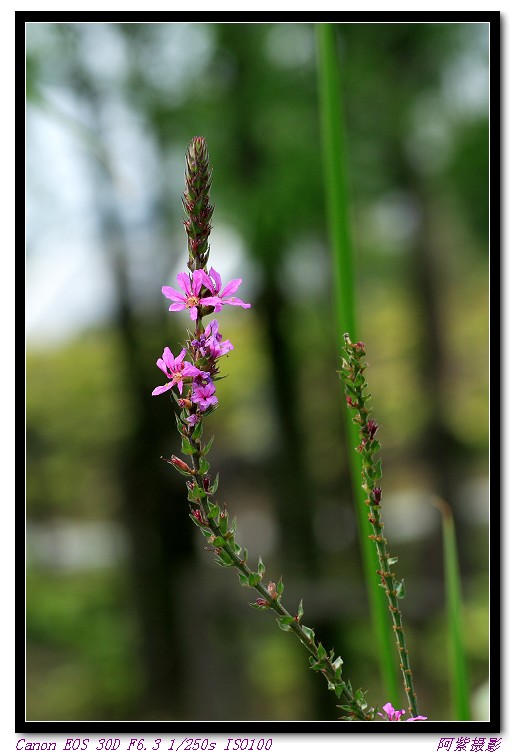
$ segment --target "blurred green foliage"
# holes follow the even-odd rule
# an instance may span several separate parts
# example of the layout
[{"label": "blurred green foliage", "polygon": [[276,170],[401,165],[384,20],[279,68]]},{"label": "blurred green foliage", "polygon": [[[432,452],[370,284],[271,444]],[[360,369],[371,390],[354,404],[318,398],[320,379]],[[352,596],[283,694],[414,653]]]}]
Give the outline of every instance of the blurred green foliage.
[{"label": "blurred green foliage", "polygon": [[[49,232],[60,238],[59,196],[73,188],[52,184],[54,149],[63,150],[84,191],[84,217],[73,231],[102,250],[114,295],[106,321],[52,346],[31,336],[27,345],[27,717],[34,720],[285,720],[336,719],[334,700],[311,671],[301,649],[269,619],[246,608],[252,597],[238,586],[234,576],[214,567],[190,525],[182,480],[158,456],[178,452],[172,403],[149,395],[161,376],[154,363],[165,345],[178,349],[188,319],[167,313],[159,290],[186,264],[180,202],[186,145],[195,133],[207,137],[213,165],[215,211],[211,263],[245,279],[241,295],[254,303],[249,313],[224,312],[220,330],[235,344],[219,384],[220,409],[208,421],[215,434],[212,465],[221,471],[220,498],[238,518],[240,539],[255,560],[262,553],[270,578],[284,576],[288,606],[304,597],[307,624],[343,657],[351,683],[369,689],[370,703],[384,703],[369,649],[369,624],[346,470],[343,424],[323,195],[313,28],[310,24],[29,23],[27,29],[28,151],[43,121],[74,148],[48,144],[29,161],[29,267],[44,256]],[[386,533],[408,587],[404,611],[420,709],[433,720],[449,718],[441,537],[431,495],[445,497],[455,514],[462,571],[471,683],[475,690],[488,678],[488,509],[483,490],[488,471],[488,144],[488,28],[486,24],[343,24],[338,25],[349,148],[353,233],[357,261],[360,338],[366,343],[374,413],[381,426]],[[87,536],[86,524],[115,525],[102,537]],[[60,312],[58,292],[51,305]]]}]

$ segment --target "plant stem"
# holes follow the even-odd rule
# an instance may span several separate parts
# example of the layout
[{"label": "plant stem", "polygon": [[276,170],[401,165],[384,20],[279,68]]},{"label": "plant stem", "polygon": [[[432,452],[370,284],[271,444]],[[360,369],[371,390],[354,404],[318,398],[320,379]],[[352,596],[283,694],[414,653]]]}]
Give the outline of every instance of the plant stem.
[{"label": "plant stem", "polygon": [[[358,697],[353,692],[351,687],[341,679],[340,663],[332,662],[330,656],[321,657],[320,645],[315,642],[313,630],[306,632],[300,621],[300,617],[291,615],[280,601],[280,596],[274,597],[262,579],[256,582],[251,581],[255,574],[240,555],[241,549],[234,542],[234,530],[221,530],[219,523],[219,514],[213,514],[211,507],[218,508],[210,499],[210,495],[206,493],[204,497],[199,498],[197,502],[201,509],[205,526],[211,531],[213,541],[216,545],[215,552],[222,550],[226,553],[231,564],[242,577],[246,583],[252,586],[267,603],[267,607],[274,611],[280,617],[285,617],[290,620],[288,628],[304,646],[318,665],[317,670],[321,671],[326,679],[330,688],[334,690],[338,697],[343,697],[351,720],[372,720],[375,716],[375,711],[367,711]],[[201,458],[203,454],[200,438],[193,440],[190,432],[190,441],[195,450],[190,454],[193,476],[197,489],[203,490],[210,485],[201,471]]]},{"label": "plant stem", "polygon": [[[193,407],[196,402],[193,391],[176,399],[182,411],[176,418],[178,429],[182,438],[182,452],[190,456],[191,466],[173,455],[168,461],[187,477],[188,499],[192,504],[191,517],[207,539],[215,553],[215,562],[223,566],[235,568],[243,586],[252,587],[261,595],[254,607],[273,610],[277,615],[280,628],[293,633],[309,652],[311,669],[323,673],[329,687],[341,701],[345,720],[374,720],[376,709],[368,709],[362,690],[353,691],[351,685],[342,680],[342,658],[334,658],[334,650],[328,653],[321,644],[316,642],[314,630],[299,623],[303,613],[301,601],[296,615],[289,614],[280,601],[284,586],[281,579],[277,586],[271,582],[266,586],[262,578],[265,568],[260,558],[257,572],[252,571],[247,564],[247,551],[235,542],[235,525],[229,526],[227,510],[222,511],[212,498],[217,489],[218,479],[212,484],[208,474],[209,464],[205,458],[211,444],[201,445],[203,412]],[[201,278],[209,288],[217,282],[214,276],[210,281],[205,272],[209,253],[208,238],[211,227],[210,222],[213,210],[209,198],[211,176],[207,146],[203,137],[196,137],[190,142],[186,158],[186,189],[183,196],[183,203],[186,214],[184,223],[188,239],[188,265],[193,277],[189,281],[198,280],[198,270],[204,270]],[[188,294],[191,306],[196,305],[195,338],[189,339],[187,347],[195,369],[207,370],[201,380],[216,380],[216,351],[208,357],[205,350],[205,333],[201,317],[212,312],[212,306],[200,306],[202,299],[202,289],[198,287]],[[183,278],[177,277],[185,291],[187,286]],[[216,312],[219,301],[211,299]]]},{"label": "plant stem", "polygon": [[387,597],[388,607],[391,614],[404,686],[408,701],[410,716],[417,716],[417,706],[401,613],[398,600],[404,596],[404,581],[398,582],[390,567],[397,561],[387,550],[387,541],[383,533],[384,524],[381,517],[381,504],[382,492],[378,484],[381,477],[381,460],[374,461],[374,456],[380,447],[376,434],[378,426],[376,421],[369,419],[370,410],[367,405],[370,395],[365,393],[367,386],[364,376],[365,364],[361,361],[365,355],[364,345],[360,342],[354,344],[346,333],[344,339],[345,356],[342,374],[347,395],[347,404],[358,411],[352,420],[360,428],[360,443],[357,449],[362,458],[362,485],[366,498],[365,503],[368,509],[367,517],[373,534],[368,536],[375,544],[380,567],[376,573],[380,575],[382,585]]}]

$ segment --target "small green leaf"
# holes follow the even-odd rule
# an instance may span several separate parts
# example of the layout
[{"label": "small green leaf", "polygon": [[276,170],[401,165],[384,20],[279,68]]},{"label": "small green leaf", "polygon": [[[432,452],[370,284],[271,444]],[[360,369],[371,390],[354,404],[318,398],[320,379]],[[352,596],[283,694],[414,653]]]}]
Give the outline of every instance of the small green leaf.
[{"label": "small green leaf", "polygon": [[206,475],[209,470],[210,465],[206,459],[202,457],[200,460],[199,467],[199,471],[201,475]]},{"label": "small green leaf", "polygon": [[280,628],[284,631],[289,631],[290,629],[291,624],[295,623],[295,618],[290,616],[282,616],[277,619],[277,622]]},{"label": "small green leaf", "polygon": [[194,502],[198,501],[198,500],[206,497],[206,493],[196,484],[190,491],[189,489],[187,497],[189,501]]},{"label": "small green leaf", "polygon": [[214,436],[213,436],[204,447],[201,451],[201,454],[204,456],[208,453],[212,445],[214,440]]},{"label": "small green leaf", "polygon": [[256,603],[249,603],[249,606],[259,610],[268,610],[269,608],[269,606],[267,605],[263,605]]},{"label": "small green leaf", "polygon": [[265,572],[265,566],[261,558],[262,557],[259,557],[258,564],[258,572],[261,579],[264,576]]},{"label": "small green leaf", "polygon": [[319,657],[317,658],[321,660],[327,657],[327,653],[325,649],[320,642],[317,649],[317,656]]},{"label": "small green leaf", "polygon": [[278,582],[276,588],[278,596],[279,597],[283,594],[284,588],[284,584],[281,577]]},{"label": "small green leaf", "polygon": [[239,576],[240,585],[243,586],[249,587],[249,581],[247,576],[243,574],[240,573],[238,576]]},{"label": "small green leaf", "polygon": [[219,506],[213,503],[209,502],[208,505],[208,517],[211,519],[216,519],[218,518],[220,514],[220,510]]},{"label": "small green leaf", "polygon": [[250,587],[255,587],[261,581],[261,577],[259,573],[254,572],[250,574],[248,578]]},{"label": "small green leaf", "polygon": [[198,451],[195,447],[187,438],[183,437],[182,439],[181,450],[183,454],[188,455],[193,455]]},{"label": "small green leaf", "polygon": [[218,523],[219,528],[223,535],[226,535],[228,531],[228,521],[227,516],[220,515],[220,516],[217,523]]},{"label": "small green leaf", "polygon": [[406,593],[405,588],[404,579],[400,582],[396,581],[394,589],[398,599],[401,599],[405,597]]},{"label": "small green leaf", "polygon": [[214,559],[215,563],[221,566],[226,567],[232,567],[233,565],[232,559],[230,557],[225,551],[221,551]]},{"label": "small green leaf", "polygon": [[369,489],[371,489],[376,486],[375,485],[376,479],[373,475],[371,471],[368,467],[364,466],[363,469],[363,476],[366,484]]},{"label": "small green leaf", "polygon": [[212,496],[213,495],[215,494],[218,488],[219,480],[219,476],[218,472],[214,481],[209,488],[209,492]]},{"label": "small green leaf", "polygon": [[212,537],[213,534],[211,530],[204,527],[201,527],[201,530],[207,539],[208,538]]},{"label": "small green leaf", "polygon": [[192,430],[191,436],[192,440],[196,440],[200,438],[202,434],[202,430],[203,430],[201,421],[200,423],[199,421],[194,427],[193,432]]},{"label": "small green leaf", "polygon": [[300,620],[304,614],[303,606],[303,602],[302,599],[301,599],[298,606],[297,615],[298,620],[300,621]]},{"label": "small green leaf", "polygon": [[216,548],[222,548],[226,545],[226,541],[223,537],[219,537],[219,536],[214,538],[213,545]]},{"label": "small green leaf", "polygon": [[342,666],[343,662],[342,658],[339,655],[334,661],[332,665],[335,670],[339,669]]},{"label": "small green leaf", "polygon": [[302,630],[305,635],[312,641],[314,640],[315,634],[313,629],[306,626],[302,626]]},{"label": "small green leaf", "polygon": [[221,550],[219,554],[219,556],[222,560],[223,561],[225,566],[233,566],[234,564],[233,559],[230,554],[225,551],[226,550]]},{"label": "small green leaf", "polygon": [[335,685],[335,693],[338,698],[340,697],[345,687],[345,684],[342,682]]},{"label": "small green leaf", "polygon": [[387,559],[387,562],[388,566],[391,566],[397,563],[398,561],[398,557],[391,557]]}]

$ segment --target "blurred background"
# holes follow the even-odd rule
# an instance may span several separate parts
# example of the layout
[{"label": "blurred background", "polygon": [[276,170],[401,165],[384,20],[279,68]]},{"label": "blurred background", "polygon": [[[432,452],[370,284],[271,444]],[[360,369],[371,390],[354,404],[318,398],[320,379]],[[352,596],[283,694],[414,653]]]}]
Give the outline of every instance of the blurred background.
[{"label": "blurred background", "polygon": [[[154,364],[167,344],[175,354],[188,326],[188,313],[171,314],[159,289],[187,267],[181,203],[186,146],[195,134],[206,137],[212,161],[214,213],[210,263],[226,278],[243,277],[239,295],[253,307],[220,312],[220,329],[236,348],[222,364],[228,377],[217,385],[221,408],[205,423],[215,437],[210,464],[220,472],[219,500],[238,518],[238,541],[266,563],[268,579],[285,579],[284,604],[292,611],[303,597],[306,623],[345,660],[345,677],[368,691],[369,704],[384,704],[365,593],[346,456],[342,394],[339,383],[340,347],[333,317],[331,269],[323,192],[314,25],[306,23],[27,23],[27,36],[27,357],[27,720],[336,720],[335,698],[309,667],[305,650],[267,614],[247,607],[255,594],[240,588],[235,572],[218,568],[188,516],[184,479],[159,458],[181,450],[168,397],[150,397],[163,376]],[[359,338],[367,345],[368,379],[382,444],[385,533],[408,589],[403,609],[420,711],[434,720],[451,720],[440,515],[434,501],[444,499],[455,514],[462,578],[468,662],[475,719],[488,719],[489,636],[488,589],[488,113],[489,29],[486,23],[338,23],[358,290]]]}]

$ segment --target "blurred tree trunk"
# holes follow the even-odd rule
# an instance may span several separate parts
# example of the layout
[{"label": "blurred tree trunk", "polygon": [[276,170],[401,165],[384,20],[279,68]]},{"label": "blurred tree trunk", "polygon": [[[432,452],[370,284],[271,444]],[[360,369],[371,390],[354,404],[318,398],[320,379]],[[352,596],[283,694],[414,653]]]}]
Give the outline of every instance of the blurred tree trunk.
[{"label": "blurred tree trunk", "polygon": [[[442,282],[448,277],[445,262],[446,249],[440,249],[438,210],[430,190],[430,181],[424,181],[406,158],[404,146],[401,142],[398,147],[400,173],[405,188],[414,199],[419,212],[419,224],[412,249],[411,264],[407,267],[410,289],[416,293],[414,299],[418,305],[418,324],[420,335],[418,351],[419,378],[422,388],[427,414],[427,419],[418,443],[418,456],[431,472],[433,493],[446,501],[455,512],[455,503],[461,478],[457,476],[457,462],[466,457],[467,450],[451,432],[445,420],[447,398],[445,392],[446,375],[449,367],[446,349],[443,318],[445,309],[442,305]],[[432,576],[443,580],[443,560],[441,534],[437,531],[428,541],[420,557],[426,565],[431,564]]]},{"label": "blurred tree trunk", "polygon": [[[289,230],[272,193],[266,202],[257,204],[251,200],[255,192],[263,192],[263,169],[270,157],[256,137],[255,123],[259,118],[258,104],[252,94],[264,83],[254,80],[258,72],[252,55],[258,53],[253,47],[262,37],[228,25],[221,25],[218,31],[222,48],[228,48],[235,65],[231,94],[239,106],[234,109],[233,134],[235,173],[241,183],[243,194],[249,198],[249,206],[254,212],[253,225],[249,230],[249,246],[255,262],[260,268],[262,284],[259,300],[253,304],[262,319],[266,351],[270,359],[270,397],[278,427],[276,452],[267,465],[267,473],[275,499],[280,535],[279,553],[286,580],[288,573],[315,582],[320,571],[320,553],[314,533],[315,490],[307,461],[306,431],[302,425],[300,410],[299,375],[299,358],[292,345],[292,331],[296,326],[293,308],[281,289]],[[320,720],[335,720],[334,698],[324,688],[324,682],[313,675],[308,690],[315,717]],[[315,616],[318,634],[330,648],[335,643],[340,623],[319,620]]]},{"label": "blurred tree trunk", "polygon": [[159,457],[165,454],[171,433],[175,430],[171,411],[167,423],[163,423],[163,407],[151,394],[152,387],[158,382],[157,370],[152,370],[161,351],[156,351],[150,362],[148,346],[141,341],[145,329],[138,323],[129,288],[128,247],[116,197],[108,150],[103,134],[103,101],[87,71],[75,55],[74,88],[89,111],[95,136],[101,153],[97,161],[91,160],[91,183],[100,234],[112,273],[116,292],[115,320],[120,338],[120,362],[112,367],[118,370],[130,397],[127,412],[131,415],[132,434],[120,450],[119,462],[120,486],[122,493],[122,516],[126,524],[131,548],[131,590],[140,629],[140,652],[144,688],[135,717],[158,719],[182,719],[188,708],[183,693],[188,660],[181,651],[180,608],[177,597],[181,593],[177,575],[183,574],[184,566],[192,557],[192,531],[185,507],[184,489],[177,475],[171,474]]}]

